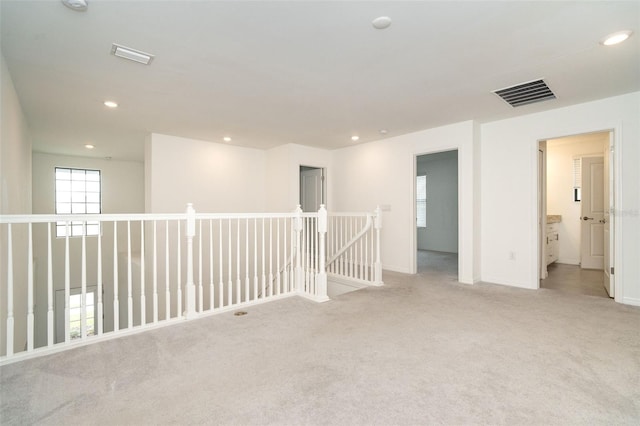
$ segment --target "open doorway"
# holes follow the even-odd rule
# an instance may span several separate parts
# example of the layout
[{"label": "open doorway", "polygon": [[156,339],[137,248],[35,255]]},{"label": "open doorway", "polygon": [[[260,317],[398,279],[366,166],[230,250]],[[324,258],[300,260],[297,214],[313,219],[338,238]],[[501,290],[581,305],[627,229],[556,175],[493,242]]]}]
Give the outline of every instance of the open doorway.
[{"label": "open doorway", "polygon": [[458,280],[458,150],[447,151],[417,156],[415,167],[416,172],[415,195],[416,217],[416,258],[417,272],[422,275],[434,272],[441,273],[453,279]]},{"label": "open doorway", "polygon": [[607,297],[614,297],[614,282],[611,268],[614,255],[612,216],[610,212],[614,205],[613,180],[614,172],[612,155],[613,131],[605,131],[544,140],[539,143],[539,188],[538,207],[539,211],[540,287],[558,290],[568,293]]},{"label": "open doorway", "polygon": [[325,169],[316,167],[306,166],[300,166],[299,172],[300,204],[303,212],[317,212],[323,203],[326,207]]}]

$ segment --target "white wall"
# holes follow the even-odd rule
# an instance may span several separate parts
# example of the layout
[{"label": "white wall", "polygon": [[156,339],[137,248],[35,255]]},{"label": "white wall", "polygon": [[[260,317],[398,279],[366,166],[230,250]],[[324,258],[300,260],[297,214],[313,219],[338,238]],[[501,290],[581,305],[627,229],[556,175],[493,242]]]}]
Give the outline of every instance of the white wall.
[{"label": "white wall", "polygon": [[[637,258],[640,251],[640,147],[639,141],[640,91],[630,94],[530,115],[483,124],[481,128],[482,191],[481,268],[483,281],[505,284],[534,289],[538,287],[537,190],[537,159],[538,141],[578,134],[615,129],[616,147],[615,158],[618,176],[615,227],[618,247],[616,259],[616,301],[640,305],[640,263]],[[515,253],[515,260],[509,260],[509,252]]]},{"label": "white wall", "polygon": [[[31,169],[31,148],[32,144],[29,127],[3,56],[0,53],[0,195],[0,214],[30,214],[32,210]],[[3,272],[7,270],[7,234],[5,225],[0,225],[0,272],[0,302],[0,318],[4,321],[7,314],[7,275]],[[26,299],[26,286],[14,285],[14,315],[16,328],[21,331],[26,329],[26,304],[19,304],[18,301]],[[18,265],[26,265],[26,259],[19,253],[26,253],[26,247],[17,241],[26,241],[26,228],[14,225],[12,232],[13,236],[16,240],[14,244],[14,262]],[[6,322],[0,326],[0,354],[5,354],[6,348]],[[26,268],[15,268],[14,273],[15,283],[21,283],[26,281]],[[17,351],[25,342],[23,333],[19,332],[15,334],[14,347]]]},{"label": "white wall", "polygon": [[370,210],[371,206],[388,205],[390,210],[383,212],[382,261],[385,269],[408,273],[415,273],[415,255],[416,247],[414,198],[415,184],[415,163],[417,155],[458,149],[459,260],[459,280],[464,283],[472,283],[479,278],[478,262],[474,264],[474,243],[479,236],[473,225],[480,212],[474,196],[474,181],[477,171],[474,167],[474,156],[478,153],[476,140],[477,134],[475,124],[469,121],[337,150],[333,151],[332,178],[333,209],[340,211],[357,211]]},{"label": "white wall", "polygon": [[[57,155],[34,152],[33,157],[33,214],[55,214],[55,167],[65,167],[101,170],[102,213],[144,213],[144,166],[141,162],[108,160],[93,158]],[[47,270],[47,232],[45,227],[36,225],[33,232],[36,264],[35,283],[35,302],[36,346],[46,344]],[[102,276],[104,288],[104,309],[106,331],[110,331],[113,315],[113,230],[110,225],[102,228]],[[54,254],[53,259],[53,283],[54,291],[64,289],[64,238],[54,238],[52,246]],[[70,238],[71,287],[79,287],[81,283],[81,238]],[[87,286],[97,285],[97,237],[87,237]],[[140,233],[138,224],[132,224],[132,248],[134,252],[140,250]],[[118,252],[126,251],[126,229],[121,225],[118,234]]]},{"label": "white wall", "polygon": [[547,141],[547,214],[562,215],[562,221],[557,225],[559,237],[559,254],[558,263],[578,265],[580,261],[581,223],[580,217],[581,213],[581,203],[573,200],[573,159],[580,156],[595,155],[602,156],[606,145],[608,149],[609,133],[598,133],[599,139],[595,140],[590,134],[578,137],[551,140]]},{"label": "white wall", "polygon": [[210,213],[261,212],[265,211],[265,191],[266,151],[158,134],[153,134],[146,140],[145,163],[149,164],[145,171],[147,194],[146,213],[169,213],[184,212],[188,203],[193,203],[196,211]]},{"label": "white wall", "polygon": [[426,228],[417,228],[417,247],[421,250],[431,250],[454,253],[458,253],[458,188],[457,151],[447,151],[417,157],[417,175],[427,175]]}]

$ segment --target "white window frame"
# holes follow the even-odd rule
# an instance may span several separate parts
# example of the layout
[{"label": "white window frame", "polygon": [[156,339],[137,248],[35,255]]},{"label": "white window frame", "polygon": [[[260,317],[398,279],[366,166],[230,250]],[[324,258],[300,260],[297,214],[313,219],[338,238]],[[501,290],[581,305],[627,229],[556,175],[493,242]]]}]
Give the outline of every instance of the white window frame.
[{"label": "white window frame", "polygon": [[[65,338],[65,289],[55,290],[55,304],[56,326],[56,343],[64,342]],[[97,317],[97,306],[98,302],[97,295],[97,290],[96,286],[87,286],[85,293],[88,299],[91,293],[93,296],[93,305],[89,305],[85,306],[86,318],[89,319],[91,311],[93,314],[93,329],[91,330],[87,329],[87,336],[97,335],[97,323],[99,319]],[[81,296],[82,292],[80,287],[72,287],[70,290],[70,316],[69,320],[71,329],[71,323],[74,322],[72,317],[73,313],[71,307],[72,301],[71,299],[75,296]],[[77,336],[70,332],[71,340],[73,340],[81,338],[81,330]],[[81,313],[81,307],[75,309],[80,309]]]},{"label": "white window frame", "polygon": [[[63,167],[54,167],[55,213],[67,215],[82,214],[100,214],[102,207],[102,176],[100,170]],[[69,237],[96,236],[101,232],[99,221],[72,221],[68,223],[60,220],[56,225],[56,237],[66,237],[69,230]],[[67,171],[69,179],[63,178]]]},{"label": "white window frame", "polygon": [[426,206],[427,202],[426,185],[426,174],[416,175],[416,226],[419,228],[426,228]]}]

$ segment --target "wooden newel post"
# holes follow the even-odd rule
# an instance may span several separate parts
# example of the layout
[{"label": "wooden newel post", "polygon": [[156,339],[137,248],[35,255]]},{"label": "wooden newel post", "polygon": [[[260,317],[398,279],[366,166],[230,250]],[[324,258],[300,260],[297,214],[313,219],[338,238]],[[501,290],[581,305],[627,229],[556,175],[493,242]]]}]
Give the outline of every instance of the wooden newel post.
[{"label": "wooden newel post", "polygon": [[301,205],[297,205],[295,212],[294,210],[295,215],[294,220],[294,230],[296,235],[295,240],[296,248],[295,246],[296,254],[295,281],[295,285],[298,292],[304,293],[305,288],[301,263],[301,258],[302,254],[301,252],[302,222],[302,212]]},{"label": "wooden newel post", "polygon": [[192,318],[196,315],[196,290],[194,282],[193,239],[195,235],[196,226],[195,219],[195,211],[192,204],[188,202],[186,213],[187,217],[186,224],[187,254],[187,273],[185,310],[184,315],[187,319]]},{"label": "wooden newel post", "polygon": [[374,266],[375,278],[374,285],[383,285],[382,274],[381,251],[381,245],[380,234],[382,227],[382,212],[380,206],[377,206],[375,213],[375,224],[374,224],[376,235],[376,258]]},{"label": "wooden newel post", "polygon": [[327,282],[325,245],[327,229],[327,211],[324,204],[321,204],[318,213],[318,225],[319,257],[319,270],[316,277],[316,289],[317,293],[316,296],[319,301],[328,300],[327,291]]}]

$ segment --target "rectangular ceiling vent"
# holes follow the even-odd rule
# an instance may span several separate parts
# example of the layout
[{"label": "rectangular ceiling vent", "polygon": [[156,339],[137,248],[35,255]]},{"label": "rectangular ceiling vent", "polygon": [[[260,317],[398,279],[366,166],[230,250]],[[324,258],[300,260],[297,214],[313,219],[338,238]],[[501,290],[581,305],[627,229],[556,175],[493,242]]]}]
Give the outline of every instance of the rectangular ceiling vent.
[{"label": "rectangular ceiling vent", "polygon": [[516,107],[533,103],[539,102],[556,98],[556,96],[542,79],[528,82],[505,88],[493,91],[496,94],[513,107]]},{"label": "rectangular ceiling vent", "polygon": [[149,65],[153,59],[154,55],[141,51],[117,44],[113,43],[111,51],[111,54],[118,57],[129,60],[147,65]]}]

